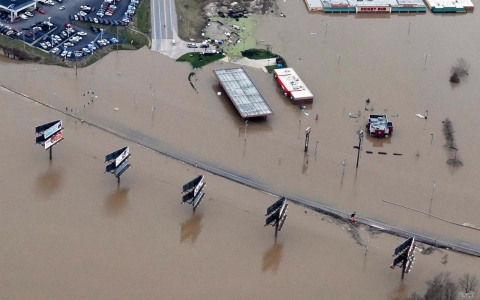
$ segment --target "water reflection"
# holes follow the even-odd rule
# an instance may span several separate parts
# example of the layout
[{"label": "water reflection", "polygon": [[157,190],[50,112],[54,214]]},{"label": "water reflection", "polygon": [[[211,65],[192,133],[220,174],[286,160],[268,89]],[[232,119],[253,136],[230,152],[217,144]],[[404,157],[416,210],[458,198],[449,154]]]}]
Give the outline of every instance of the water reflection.
[{"label": "water reflection", "polygon": [[181,234],[180,239],[181,243],[183,243],[189,241],[193,244],[196,240],[201,231],[202,226],[201,222],[203,215],[204,214],[193,214],[190,218],[181,224]]},{"label": "water reflection", "polygon": [[46,199],[50,198],[58,189],[61,185],[62,181],[62,170],[52,169],[50,166],[47,171],[40,174],[37,178],[35,182],[35,187],[36,193]]},{"label": "water reflection", "polygon": [[389,292],[388,297],[388,299],[396,300],[405,299],[407,296],[407,287],[404,283],[403,281],[402,281],[399,286],[394,289],[393,291]]},{"label": "water reflection", "polygon": [[282,258],[283,243],[279,243],[275,242],[264,254],[262,260],[262,272],[265,272],[270,269],[275,276]]},{"label": "water reflection", "polygon": [[364,140],[366,140],[371,143],[372,146],[375,147],[382,147],[386,144],[391,144],[391,135],[390,137],[380,138],[373,137],[366,134]]},{"label": "water reflection", "polygon": [[117,215],[127,206],[128,202],[128,193],[130,188],[128,187],[121,187],[123,188],[119,188],[115,191],[109,195],[107,196],[105,206],[107,214],[113,216]]}]

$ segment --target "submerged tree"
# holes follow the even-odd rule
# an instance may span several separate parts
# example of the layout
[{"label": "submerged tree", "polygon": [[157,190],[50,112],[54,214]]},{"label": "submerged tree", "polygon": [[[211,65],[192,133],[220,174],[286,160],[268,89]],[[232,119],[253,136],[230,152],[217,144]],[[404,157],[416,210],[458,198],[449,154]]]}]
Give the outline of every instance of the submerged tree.
[{"label": "submerged tree", "polygon": [[469,66],[465,59],[461,58],[458,58],[455,62],[453,66],[452,65],[450,81],[453,83],[459,83],[461,78],[468,74]]},{"label": "submerged tree", "polygon": [[455,300],[457,297],[457,292],[458,288],[454,281],[450,277],[450,273],[443,273],[443,272],[435,276],[433,280],[427,282],[428,289],[424,297],[425,300]]},{"label": "submerged tree", "polygon": [[451,149],[456,148],[454,136],[455,131],[454,131],[452,123],[449,118],[446,118],[443,122],[443,126],[442,131],[444,135],[446,142],[447,143],[443,146],[446,148],[447,148]]},{"label": "submerged tree", "polygon": [[458,282],[459,286],[463,292],[467,294],[471,293],[475,293],[477,289],[478,281],[475,275],[471,275],[467,273],[460,278]]}]

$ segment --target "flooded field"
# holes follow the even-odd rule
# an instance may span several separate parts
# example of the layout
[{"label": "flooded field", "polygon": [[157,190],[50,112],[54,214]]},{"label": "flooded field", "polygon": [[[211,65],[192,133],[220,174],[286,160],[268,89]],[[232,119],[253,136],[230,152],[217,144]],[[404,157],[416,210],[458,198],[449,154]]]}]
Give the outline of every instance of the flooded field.
[{"label": "flooded field", "polygon": [[[279,2],[280,10],[288,13],[286,18],[267,16],[258,19],[254,35],[260,47],[268,42],[294,68],[315,96],[313,105],[306,107],[307,116],[282,96],[270,75],[258,69],[245,68],[275,114],[265,120],[250,120],[245,134],[244,123],[220,88],[212,70],[238,66],[220,62],[200,69],[192,82],[198,93],[188,83],[189,66],[145,49],[134,52],[114,52],[91,67],[77,70],[48,66],[0,61],[0,80],[2,85],[126,137],[136,139],[157,150],[175,153],[273,188],[280,195],[295,195],[345,211],[459,244],[480,246],[480,231],[455,225],[383,201],[389,201],[461,224],[468,223],[479,227],[479,138],[477,127],[480,110],[476,97],[479,93],[479,37],[475,30],[480,24],[477,15],[334,15],[308,14],[302,2]],[[400,290],[406,293],[419,288],[439,270],[451,269],[436,262],[418,270],[406,286],[399,286],[399,273],[388,269],[392,249],[399,240],[393,237],[385,237],[370,276],[363,276],[366,267],[352,257],[363,259],[364,249],[346,235],[331,233],[328,246],[320,242],[328,232],[328,222],[308,223],[301,208],[292,209],[289,219],[295,232],[281,233],[282,246],[272,246],[272,231],[261,227],[263,210],[272,201],[270,197],[213,177],[203,209],[186,224],[196,238],[189,239],[180,224],[191,216],[190,209],[179,205],[180,186],[195,176],[192,168],[137,147],[132,150],[132,168],[126,174],[118,191],[114,176],[103,174],[103,155],[124,146],[124,141],[2,90],[2,123],[8,144],[2,149],[4,165],[12,171],[1,174],[6,191],[3,211],[12,211],[3,220],[5,228],[19,228],[4,233],[4,240],[11,240],[7,269],[23,280],[22,271],[29,270],[32,276],[27,278],[38,289],[53,290],[37,281],[40,271],[59,280],[43,279],[53,287],[78,276],[78,281],[68,282],[73,290],[101,281],[106,287],[82,292],[105,296],[130,294],[132,298],[147,298],[151,295],[173,296],[178,287],[186,296],[202,294],[207,298],[222,298],[234,292],[244,299],[258,298],[275,286],[280,297],[310,298],[324,291],[317,283],[334,282],[334,277],[345,278],[348,291],[341,285],[328,285],[329,298],[359,297],[356,288],[364,289],[366,299],[391,297]],[[364,110],[367,97],[374,114],[385,113],[394,125],[394,136],[381,140],[365,137],[357,171],[355,167],[358,141],[357,131],[364,129],[370,112]],[[56,119],[64,119],[66,140],[54,150],[54,162],[49,166],[47,153],[34,144],[34,126]],[[457,169],[447,165],[448,153],[443,147],[442,122],[447,117],[452,120],[460,160],[465,164]],[[450,69],[459,56],[470,64],[470,74],[458,85],[449,84]],[[284,253],[278,272],[262,271],[262,257],[269,247],[275,247],[268,253]],[[200,275],[209,274],[193,285],[191,279],[182,286],[181,279],[193,273]],[[312,127],[308,157],[303,152],[306,127]],[[464,272],[474,265],[466,257],[453,271]],[[20,256],[30,262],[15,262],[19,247],[23,251]],[[244,290],[232,278],[256,288]],[[44,299],[66,298],[61,291]],[[428,120],[420,119],[415,114],[425,114],[428,109]],[[320,258],[316,247],[323,247],[325,256]],[[59,252],[48,252],[53,241]],[[356,270],[345,275],[351,262]],[[244,236],[255,231],[257,240]],[[167,203],[167,211],[160,208],[160,202]],[[377,292],[367,287],[374,285],[381,287]],[[171,254],[164,257],[158,248]],[[131,282],[132,273],[140,275]],[[302,278],[300,284],[290,278]]]},{"label": "flooded field", "polygon": [[[5,130],[2,135],[6,142],[0,149],[4,171],[0,173],[2,185],[1,217],[3,250],[0,299],[151,299],[155,298],[186,299],[194,297],[205,299],[256,299],[268,294],[279,299],[312,299],[320,296],[331,299],[401,299],[414,291],[425,292],[425,282],[440,272],[449,270],[455,278],[466,272],[473,274],[478,270],[479,259],[438,249],[427,256],[417,251],[414,267],[402,283],[399,269],[390,270],[392,250],[402,239],[357,228],[364,246],[360,245],[351,237],[352,227],[296,205],[289,206],[287,223],[275,242],[273,227],[263,227],[265,209],[277,198],[206,173],[206,198],[194,214],[190,205],[181,205],[181,186],[202,172],[185,164],[162,156],[91,126],[1,89],[0,123]],[[65,140],[54,147],[52,161],[48,161],[48,152],[33,143],[34,137],[33,128],[46,119],[63,119]],[[119,187],[112,174],[104,174],[104,155],[123,146],[130,146],[132,167],[123,175]],[[448,254],[448,264],[442,264],[444,256]]]}]

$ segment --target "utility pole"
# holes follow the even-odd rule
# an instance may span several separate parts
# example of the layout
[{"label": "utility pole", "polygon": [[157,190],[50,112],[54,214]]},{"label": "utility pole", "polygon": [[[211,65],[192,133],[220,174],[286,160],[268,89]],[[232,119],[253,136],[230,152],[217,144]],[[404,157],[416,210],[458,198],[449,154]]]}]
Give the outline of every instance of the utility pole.
[{"label": "utility pole", "polygon": [[410,43],[409,38],[410,30],[411,22],[408,22],[409,26],[408,27],[407,39],[407,43]]},{"label": "utility pole", "polygon": [[247,132],[248,120],[245,120],[245,121],[244,136],[246,142],[247,136]]},{"label": "utility pole", "polygon": [[360,152],[362,140],[364,135],[363,131],[360,131],[358,135],[359,141],[357,157],[356,167],[358,170],[359,158]]}]

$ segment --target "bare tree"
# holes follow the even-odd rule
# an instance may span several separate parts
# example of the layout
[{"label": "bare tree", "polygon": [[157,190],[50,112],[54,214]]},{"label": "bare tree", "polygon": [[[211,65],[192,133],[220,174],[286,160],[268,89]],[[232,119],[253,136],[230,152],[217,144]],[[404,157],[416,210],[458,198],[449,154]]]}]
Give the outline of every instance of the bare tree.
[{"label": "bare tree", "polygon": [[462,292],[467,293],[476,292],[478,283],[478,281],[475,275],[471,275],[468,273],[466,273],[459,279],[458,284],[462,291]]},{"label": "bare tree", "polygon": [[452,73],[456,73],[459,77],[464,77],[462,76],[468,75],[469,67],[470,67],[469,65],[464,58],[458,58],[452,67]]},{"label": "bare tree", "polygon": [[452,67],[451,72],[450,82],[455,83],[459,83],[461,78],[468,74],[469,66],[465,59],[461,58],[458,58]]},{"label": "bare tree", "polygon": [[449,118],[446,118],[443,122],[443,126],[442,131],[446,140],[446,142],[445,147],[451,149],[456,148],[454,137],[454,135],[455,131],[454,131],[452,123]]},{"label": "bare tree", "polygon": [[432,281],[427,281],[428,289],[424,297],[425,300],[455,300],[457,296],[457,292],[458,288],[456,284],[452,281],[450,277],[450,273],[442,273],[436,275]]}]

